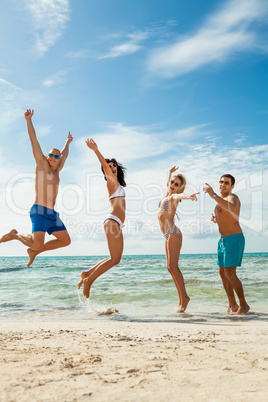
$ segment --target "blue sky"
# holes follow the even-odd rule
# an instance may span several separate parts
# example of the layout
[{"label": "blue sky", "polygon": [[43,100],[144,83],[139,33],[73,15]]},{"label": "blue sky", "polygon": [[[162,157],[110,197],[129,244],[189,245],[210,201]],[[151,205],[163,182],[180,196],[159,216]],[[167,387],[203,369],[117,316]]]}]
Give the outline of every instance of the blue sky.
[{"label": "blue sky", "polygon": [[[1,142],[0,157],[1,233],[14,227],[23,232],[30,232],[31,226],[27,212],[33,202],[33,182],[34,162],[27,133],[24,112],[28,107],[35,110],[33,120],[44,154],[53,146],[61,148],[70,130],[74,137],[67,163],[61,177],[61,187],[57,207],[71,234],[73,242],[68,249],[52,252],[61,255],[107,254],[107,248],[101,224],[109,210],[105,184],[95,157],[86,147],[83,140],[93,136],[104,156],[115,157],[127,167],[128,216],[125,229],[125,254],[147,254],[164,253],[164,242],[157,223],[157,203],[164,193],[167,170],[177,164],[188,179],[188,192],[200,190],[207,181],[217,189],[219,177],[222,173],[230,172],[238,179],[235,191],[242,201],[241,220],[247,240],[246,251],[267,251],[267,181],[268,59],[268,4],[266,0],[193,0],[189,2],[178,0],[115,0],[9,0],[2,0],[0,19],[1,49],[0,70],[0,108]],[[209,220],[216,202],[201,194],[198,203],[184,202],[179,210],[181,227],[184,231],[183,253],[215,252],[218,230]],[[1,246],[1,255],[25,255],[25,247],[13,242]]]}]

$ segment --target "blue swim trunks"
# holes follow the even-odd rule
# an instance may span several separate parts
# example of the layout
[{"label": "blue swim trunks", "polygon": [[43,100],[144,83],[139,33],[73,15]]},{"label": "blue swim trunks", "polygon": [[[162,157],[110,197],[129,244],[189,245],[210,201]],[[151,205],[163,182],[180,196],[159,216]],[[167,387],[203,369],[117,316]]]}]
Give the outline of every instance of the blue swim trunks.
[{"label": "blue swim trunks", "polygon": [[230,267],[234,267],[241,266],[242,260],[245,244],[245,238],[242,232],[237,234],[229,235],[221,238],[218,243],[218,260],[217,262],[218,266],[226,268]]},{"label": "blue swim trunks", "polygon": [[43,206],[38,204],[34,204],[30,211],[30,216],[32,223],[32,233],[39,231],[44,232],[48,232],[46,233],[51,234],[54,232],[66,230],[65,226],[59,217],[59,213],[52,209]]}]

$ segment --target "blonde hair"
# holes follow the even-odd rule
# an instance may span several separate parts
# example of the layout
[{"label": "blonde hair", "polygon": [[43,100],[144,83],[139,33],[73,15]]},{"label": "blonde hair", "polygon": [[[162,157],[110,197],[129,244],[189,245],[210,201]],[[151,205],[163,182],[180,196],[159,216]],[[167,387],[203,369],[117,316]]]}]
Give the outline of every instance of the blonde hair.
[{"label": "blonde hair", "polygon": [[186,185],[186,180],[185,176],[184,176],[181,174],[176,174],[178,175],[174,175],[173,178],[176,178],[180,180],[181,182],[181,184],[177,192],[178,193],[183,193],[185,189]]},{"label": "blonde hair", "polygon": [[61,154],[60,150],[56,148],[52,148],[50,152],[52,151],[56,151],[60,153],[58,154]]}]

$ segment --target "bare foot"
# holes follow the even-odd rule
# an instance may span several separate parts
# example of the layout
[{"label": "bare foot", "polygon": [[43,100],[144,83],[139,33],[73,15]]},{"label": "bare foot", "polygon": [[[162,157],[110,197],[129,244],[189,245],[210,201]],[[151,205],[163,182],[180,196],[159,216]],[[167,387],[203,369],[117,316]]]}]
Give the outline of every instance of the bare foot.
[{"label": "bare foot", "polygon": [[88,271],[83,271],[81,274],[81,279],[78,283],[77,285],[78,287],[79,290],[81,286],[82,286],[83,282],[83,280],[86,278],[91,274],[92,268]]},{"label": "bare foot", "polygon": [[228,313],[236,313],[238,311],[239,307],[236,303],[235,305],[231,306],[228,307],[227,312]]},{"label": "bare foot", "polygon": [[90,290],[91,285],[88,278],[85,278],[83,281],[83,295],[87,298],[89,298]]},{"label": "bare foot", "polygon": [[247,314],[250,309],[250,306],[246,303],[245,305],[241,306],[240,305],[237,311],[237,314]]},{"label": "bare foot", "polygon": [[27,265],[29,267],[30,267],[38,253],[38,252],[35,251],[30,248],[29,249],[28,247],[27,252],[29,256],[29,259]]},{"label": "bare foot", "polygon": [[83,281],[84,279],[89,276],[89,274],[88,276],[89,271],[83,271],[81,274],[81,278],[77,285],[78,289],[80,289],[81,285],[82,287]]},{"label": "bare foot", "polygon": [[14,229],[12,230],[8,233],[2,236],[1,240],[0,238],[0,243],[3,242],[7,242],[15,239],[14,238],[13,236],[18,233],[17,230]]},{"label": "bare foot", "polygon": [[190,300],[190,299],[187,295],[183,300],[182,298],[181,305],[179,305],[179,307],[177,311],[177,313],[181,313],[185,312],[185,311]]}]

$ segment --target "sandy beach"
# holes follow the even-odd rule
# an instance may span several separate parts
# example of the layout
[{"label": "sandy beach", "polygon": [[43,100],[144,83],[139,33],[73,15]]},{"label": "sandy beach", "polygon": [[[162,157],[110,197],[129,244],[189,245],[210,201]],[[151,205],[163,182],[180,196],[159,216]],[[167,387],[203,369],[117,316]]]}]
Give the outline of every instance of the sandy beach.
[{"label": "sandy beach", "polygon": [[268,333],[268,323],[247,321],[242,318],[220,322],[203,323],[178,318],[177,321],[147,322],[126,322],[111,320],[24,322],[8,322],[0,324],[1,341],[1,378],[0,383],[1,401],[146,401],[253,401],[267,401],[268,355],[267,345]]}]

